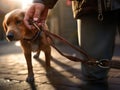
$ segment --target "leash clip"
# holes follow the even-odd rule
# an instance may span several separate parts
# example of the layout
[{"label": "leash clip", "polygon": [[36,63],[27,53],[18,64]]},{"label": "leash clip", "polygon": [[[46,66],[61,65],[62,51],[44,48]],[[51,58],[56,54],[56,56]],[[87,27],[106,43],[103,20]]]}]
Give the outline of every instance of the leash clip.
[{"label": "leash clip", "polygon": [[97,65],[102,68],[106,68],[106,69],[111,67],[109,66],[110,62],[108,59],[101,59],[100,61],[96,61]]},{"label": "leash clip", "polygon": [[98,20],[103,21],[103,14],[101,13],[99,13],[98,18]]},{"label": "leash clip", "polygon": [[90,66],[97,66],[101,68],[108,69],[106,68],[110,68],[110,61],[107,59],[103,59],[99,60],[95,60],[87,61],[87,64]]}]

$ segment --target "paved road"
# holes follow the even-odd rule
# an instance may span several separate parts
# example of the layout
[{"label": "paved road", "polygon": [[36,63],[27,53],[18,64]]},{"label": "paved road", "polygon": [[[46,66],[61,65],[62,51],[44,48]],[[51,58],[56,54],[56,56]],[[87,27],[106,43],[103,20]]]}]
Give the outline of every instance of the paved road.
[{"label": "paved road", "polygon": [[[29,83],[25,82],[25,81],[27,74],[27,68],[26,64],[22,51],[20,47],[15,45],[16,44],[15,42],[9,43],[5,41],[1,41],[0,44],[0,90],[82,90],[82,83],[81,78],[80,63],[76,62],[73,62],[63,57],[53,49],[52,50],[52,54],[53,58],[51,62],[52,62],[52,67],[50,70],[46,70],[45,67],[44,58],[44,54],[42,53],[41,52],[40,59],[35,60],[34,58],[33,61],[33,66],[35,77],[35,82],[33,83]],[[112,69],[111,68],[109,75],[108,83],[109,87],[109,90],[119,90],[120,86],[120,70]],[[65,52],[69,53],[72,55],[78,55],[78,54],[69,48],[65,46],[59,45],[60,49]],[[115,53],[113,58],[115,59],[119,59],[120,61],[120,47],[118,46],[116,46]],[[95,84],[91,89],[88,90],[108,90],[104,88],[107,87],[103,85],[104,89],[99,85]],[[86,86],[88,87],[90,86]],[[34,53],[33,54],[34,56]]]}]

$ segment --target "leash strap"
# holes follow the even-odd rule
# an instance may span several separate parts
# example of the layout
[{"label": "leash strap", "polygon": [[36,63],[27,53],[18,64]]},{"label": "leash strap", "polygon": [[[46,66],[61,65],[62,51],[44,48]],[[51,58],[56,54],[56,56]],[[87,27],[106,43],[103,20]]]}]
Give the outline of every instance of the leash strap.
[{"label": "leash strap", "polygon": [[[106,11],[110,11],[111,9],[111,0],[98,0],[98,20],[103,21],[104,16],[103,15],[103,11],[105,12]],[[104,2],[104,10],[103,9],[103,5],[102,5]],[[102,2],[103,2],[103,3],[102,4]]]},{"label": "leash strap", "polygon": [[62,37],[58,35],[52,33],[46,30],[43,30],[39,27],[37,25],[34,21],[33,24],[36,28],[37,29],[40,31],[43,31],[49,38],[50,36],[50,38],[53,42],[53,36],[56,40],[57,39],[65,44],[66,44],[77,51],[83,55],[87,58],[87,60],[83,60],[79,58],[69,55],[64,54],[55,46],[54,42],[50,45],[55,49],[63,56],[67,58],[72,61],[84,63],[82,64],[86,64],[90,66],[98,66],[102,68],[111,68],[120,69],[120,61],[116,60],[110,60],[106,59],[98,60],[92,57],[85,52],[86,51],[81,48],[76,47],[70,43]]},{"label": "leash strap", "polygon": [[102,3],[101,0],[98,0],[98,20],[102,21],[103,19],[102,7]]}]

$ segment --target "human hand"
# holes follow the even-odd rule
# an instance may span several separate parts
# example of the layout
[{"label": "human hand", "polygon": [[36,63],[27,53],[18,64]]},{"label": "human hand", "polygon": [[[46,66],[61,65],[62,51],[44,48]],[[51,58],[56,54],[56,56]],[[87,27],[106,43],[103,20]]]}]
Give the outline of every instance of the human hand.
[{"label": "human hand", "polygon": [[36,28],[34,26],[30,25],[30,22],[28,21],[32,20],[35,21],[38,26],[40,26],[44,23],[45,23],[46,18],[48,13],[48,9],[44,4],[40,3],[33,3],[27,10],[25,14],[24,21],[25,24],[28,29],[31,29],[29,30]]}]

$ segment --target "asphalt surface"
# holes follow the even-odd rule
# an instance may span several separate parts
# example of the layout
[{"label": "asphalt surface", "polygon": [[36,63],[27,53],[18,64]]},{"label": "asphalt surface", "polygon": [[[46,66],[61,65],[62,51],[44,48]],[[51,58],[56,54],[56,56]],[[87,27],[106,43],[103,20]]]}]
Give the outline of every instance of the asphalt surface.
[{"label": "asphalt surface", "polygon": [[[45,68],[45,64],[43,51],[41,54],[39,59],[33,59],[32,65],[33,63],[33,68],[35,76],[35,82],[33,83],[28,83],[25,81],[27,74],[27,69],[26,62],[24,58],[24,56],[20,47],[16,45],[16,42],[9,42],[9,43],[6,41],[0,41],[0,90],[84,90],[119,90],[120,88],[120,70],[115,69],[111,69],[109,73],[108,84],[108,85],[109,86],[100,84],[88,85],[84,86],[85,88],[83,88],[83,81],[82,83],[81,76],[81,71],[80,69],[81,67],[79,62],[75,62],[71,61],[60,55],[57,51],[52,48],[52,55],[53,59],[51,61],[51,65],[52,65],[51,69],[47,70]],[[59,44],[58,46],[62,52],[68,53],[74,56],[78,55],[78,53],[73,50],[72,50],[66,46],[63,46]],[[115,51],[113,58],[115,59],[120,60],[120,46],[116,46]],[[34,55],[34,53],[31,54]],[[85,89],[86,87],[88,89]]]}]

